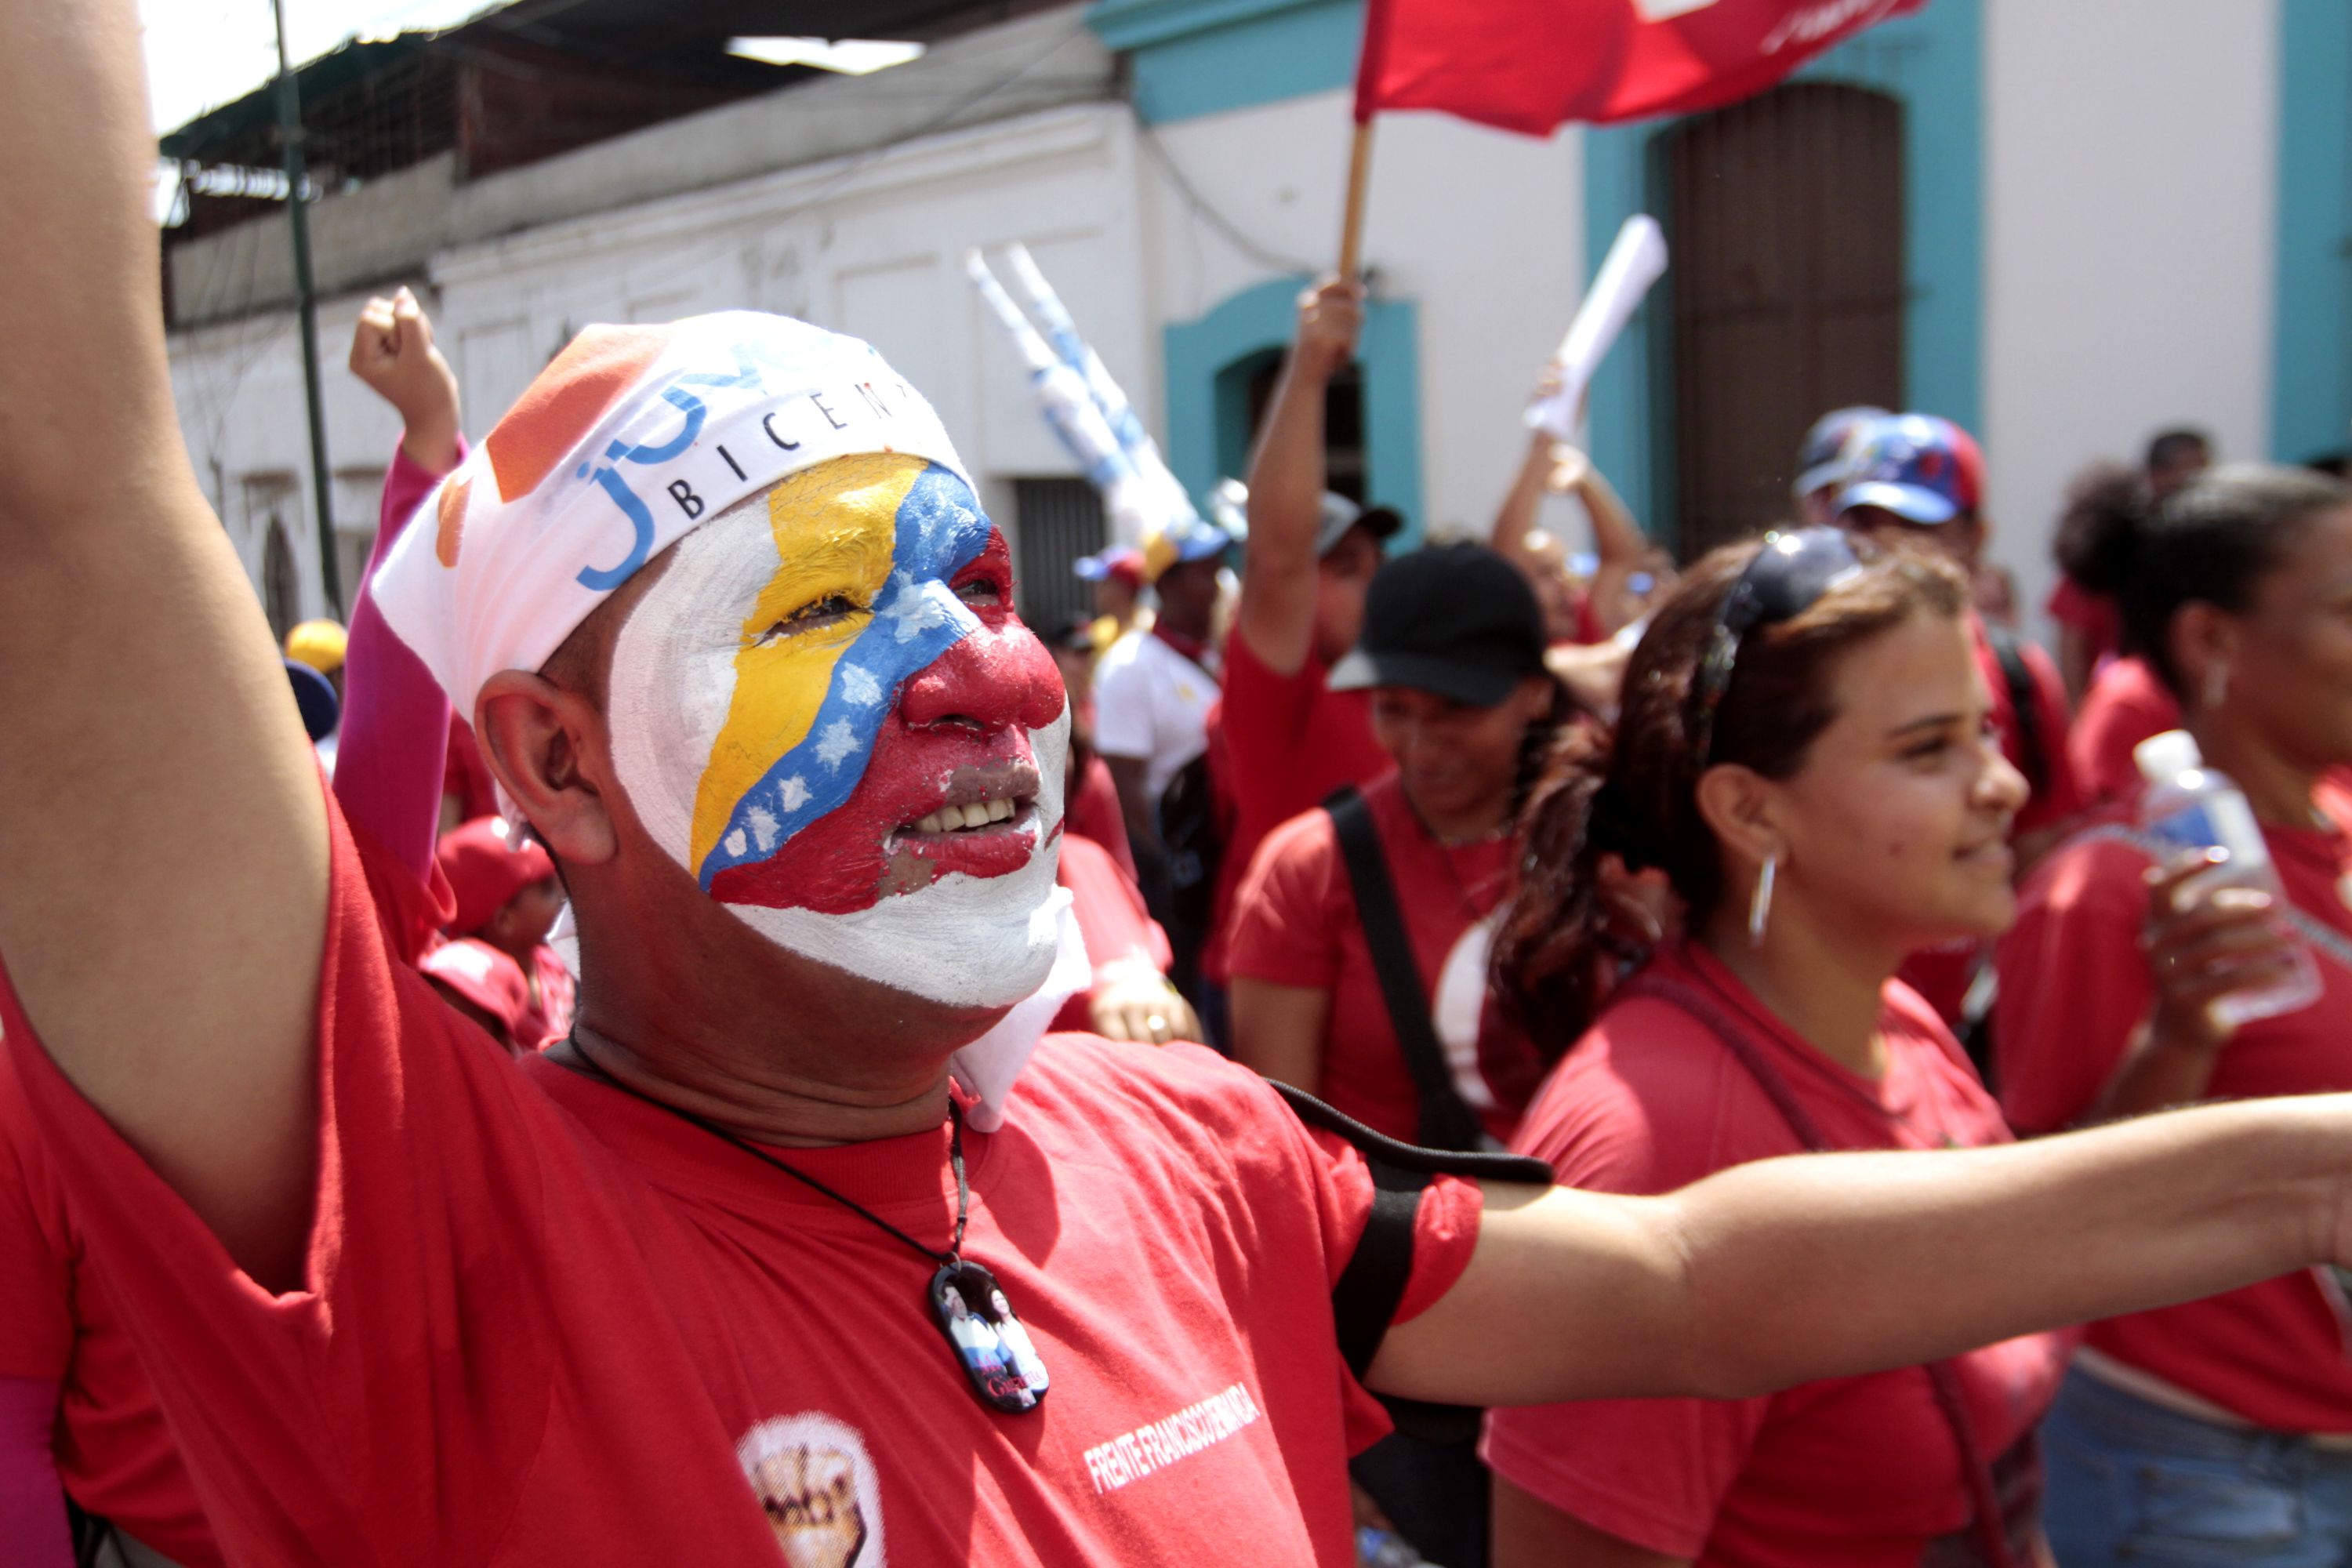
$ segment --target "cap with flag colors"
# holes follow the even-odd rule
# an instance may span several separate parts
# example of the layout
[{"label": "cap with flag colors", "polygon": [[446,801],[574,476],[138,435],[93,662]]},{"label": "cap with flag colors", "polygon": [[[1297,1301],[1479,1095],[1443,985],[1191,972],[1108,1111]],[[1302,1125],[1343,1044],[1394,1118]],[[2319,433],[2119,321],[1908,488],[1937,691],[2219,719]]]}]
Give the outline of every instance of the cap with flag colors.
[{"label": "cap with flag colors", "polygon": [[1863,428],[1847,449],[1848,483],[1835,500],[1839,512],[1859,507],[1876,507],[1915,525],[1935,526],[1977,511],[1980,504],[1983,481],[1982,457],[1973,438],[1957,424],[1936,416],[1910,413],[1882,418]]},{"label": "cap with flag colors", "polygon": [[1800,445],[1797,460],[1799,471],[1791,485],[1792,494],[1800,500],[1822,489],[1841,484],[1851,475],[1853,457],[1862,432],[1875,422],[1888,417],[1888,410],[1875,406],[1857,405],[1836,409],[1822,416],[1807,431]]},{"label": "cap with flag colors", "polygon": [[1162,574],[1179,563],[1216,559],[1224,553],[1234,541],[1219,526],[1192,516],[1157,531],[1145,540],[1141,553],[1146,581],[1156,583]]},{"label": "cap with flag colors", "polygon": [[1119,582],[1132,589],[1139,589],[1147,583],[1143,552],[1131,545],[1113,544],[1090,555],[1083,556],[1073,563],[1073,574],[1081,579],[1092,582],[1109,580]]},{"label": "cap with flag colors", "polygon": [[1360,124],[1384,110],[1434,110],[1505,130],[1540,136],[1570,122],[1604,123],[1713,108],[1762,91],[1806,61],[1890,16],[1916,9],[1923,0],[1368,0],[1354,116]]},{"label": "cap with flag colors", "polygon": [[952,444],[929,405],[865,342],[784,317],[733,310],[660,325],[589,326],[553,359],[475,450],[425,501],[430,519],[401,535],[373,581],[373,593],[391,627],[422,659],[467,718],[482,683],[501,668],[538,669],[604,599],[668,544],[790,474],[837,458],[866,453],[904,453],[965,474]]}]

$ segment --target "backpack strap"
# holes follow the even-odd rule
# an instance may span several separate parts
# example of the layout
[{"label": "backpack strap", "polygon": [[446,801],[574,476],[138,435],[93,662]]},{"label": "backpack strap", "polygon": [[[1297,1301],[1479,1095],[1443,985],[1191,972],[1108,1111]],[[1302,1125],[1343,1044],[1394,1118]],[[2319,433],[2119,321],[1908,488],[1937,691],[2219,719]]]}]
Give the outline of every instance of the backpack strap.
[{"label": "backpack strap", "polygon": [[1989,644],[1999,665],[2013,714],[2023,772],[2034,795],[2046,794],[2050,774],[2039,707],[2039,689],[2026,658],[2022,641],[2012,630],[1986,621],[1984,627]]},{"label": "backpack strap", "polygon": [[1483,1124],[1455,1089],[1432,1020],[1430,1005],[1404,924],[1376,826],[1362,795],[1351,786],[1337,791],[1322,806],[1331,818],[1385,1005],[1406,1067],[1419,1094],[1418,1140],[1426,1148],[1462,1151],[1478,1150],[1486,1144]]}]

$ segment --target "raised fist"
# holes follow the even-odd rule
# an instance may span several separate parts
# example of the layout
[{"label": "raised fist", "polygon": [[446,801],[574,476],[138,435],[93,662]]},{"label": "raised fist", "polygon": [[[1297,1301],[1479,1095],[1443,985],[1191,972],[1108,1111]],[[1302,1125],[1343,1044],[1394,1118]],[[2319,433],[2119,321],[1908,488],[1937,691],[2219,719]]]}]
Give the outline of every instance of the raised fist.
[{"label": "raised fist", "polygon": [[355,330],[349,360],[351,372],[399,412],[405,430],[404,444],[411,458],[431,471],[443,472],[455,466],[460,417],[458,387],[449,364],[435,345],[431,323],[409,289],[404,286],[392,298],[373,297],[362,308]]},{"label": "raised fist", "polygon": [[1329,276],[1299,295],[1295,363],[1301,373],[1326,383],[1354,360],[1363,322],[1365,290],[1360,283]]},{"label": "raised fist", "polygon": [[842,1450],[802,1445],[768,1456],[752,1471],[751,1481],[787,1562],[793,1568],[851,1568],[858,1562],[868,1534],[856,1493],[855,1461]]}]

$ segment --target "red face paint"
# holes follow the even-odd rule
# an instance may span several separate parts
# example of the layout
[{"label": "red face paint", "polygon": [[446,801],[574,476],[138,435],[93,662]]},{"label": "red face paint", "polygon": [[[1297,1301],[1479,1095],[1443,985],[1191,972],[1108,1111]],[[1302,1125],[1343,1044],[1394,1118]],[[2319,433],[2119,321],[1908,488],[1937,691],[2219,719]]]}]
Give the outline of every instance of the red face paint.
[{"label": "red face paint", "polygon": [[912,826],[952,800],[1035,799],[1041,781],[1029,731],[1052,726],[1064,711],[1066,697],[1052,658],[1012,610],[1009,552],[999,533],[952,584],[969,597],[982,626],[905,682],[878,730],[864,778],[846,801],[766,860],[724,871],[712,882],[711,894],[723,902],[843,914],[871,908],[883,897],[908,892],[951,871],[989,879],[1018,871],[1059,834],[1057,818],[1041,840],[1026,814],[988,827],[942,834],[912,834]]}]

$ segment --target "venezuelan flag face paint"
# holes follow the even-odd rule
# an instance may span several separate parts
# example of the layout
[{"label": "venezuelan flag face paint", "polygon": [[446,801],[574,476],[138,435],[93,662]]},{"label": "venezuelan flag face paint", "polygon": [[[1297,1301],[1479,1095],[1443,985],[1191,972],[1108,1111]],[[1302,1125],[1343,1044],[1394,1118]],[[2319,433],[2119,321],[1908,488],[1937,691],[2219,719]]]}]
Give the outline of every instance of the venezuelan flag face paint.
[{"label": "venezuelan flag face paint", "polygon": [[678,542],[660,579],[629,616],[614,648],[610,710],[615,756],[632,803],[647,827],[710,894],[777,942],[867,977],[955,1004],[1002,1005],[1034,991],[1052,960],[1054,871],[1066,742],[1066,701],[1050,657],[1013,615],[1006,545],[960,477],[920,459],[881,454],[842,458],[794,475]]}]

